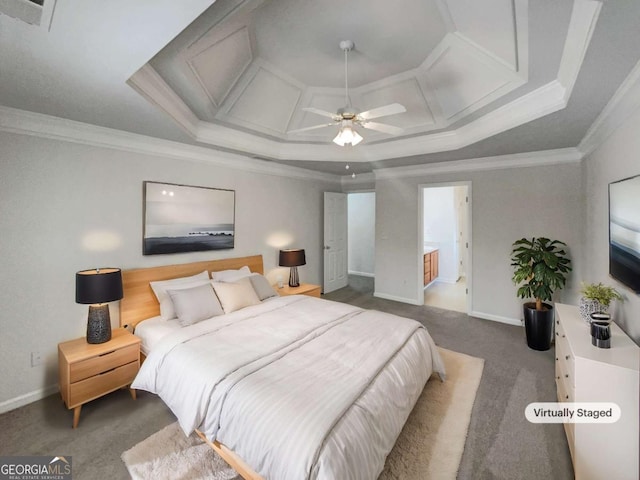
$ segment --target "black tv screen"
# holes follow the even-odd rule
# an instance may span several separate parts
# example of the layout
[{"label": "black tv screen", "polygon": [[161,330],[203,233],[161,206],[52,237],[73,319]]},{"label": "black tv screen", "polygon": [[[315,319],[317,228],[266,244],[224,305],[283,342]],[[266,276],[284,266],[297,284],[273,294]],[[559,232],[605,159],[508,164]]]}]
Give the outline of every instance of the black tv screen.
[{"label": "black tv screen", "polygon": [[635,293],[640,293],[640,175],[615,182],[609,183],[609,271],[611,276],[632,289]]}]

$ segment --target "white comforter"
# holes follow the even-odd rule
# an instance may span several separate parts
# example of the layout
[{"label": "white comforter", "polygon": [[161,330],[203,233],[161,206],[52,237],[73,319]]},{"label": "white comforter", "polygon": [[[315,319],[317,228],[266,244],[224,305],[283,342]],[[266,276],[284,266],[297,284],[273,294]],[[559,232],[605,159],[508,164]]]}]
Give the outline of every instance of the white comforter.
[{"label": "white comforter", "polygon": [[157,393],[172,410],[186,435],[197,429],[231,449],[264,478],[277,480],[324,479],[375,479],[382,470],[385,460],[426,382],[434,371],[444,376],[444,366],[431,337],[417,321],[306,296],[281,297],[193,325],[163,339],[148,356],[131,388]]}]

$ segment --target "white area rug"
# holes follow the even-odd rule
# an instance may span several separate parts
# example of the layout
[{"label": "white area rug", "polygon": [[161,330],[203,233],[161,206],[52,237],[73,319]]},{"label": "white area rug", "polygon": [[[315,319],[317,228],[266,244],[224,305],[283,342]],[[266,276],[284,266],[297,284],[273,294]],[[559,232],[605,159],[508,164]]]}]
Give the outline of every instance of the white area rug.
[{"label": "white area rug", "polygon": [[[427,384],[387,460],[379,480],[397,480],[455,479],[463,451],[473,405],[482,374],[485,360],[439,348],[447,369],[447,381],[443,383],[433,377]],[[186,438],[175,422],[123,453],[122,458],[134,480],[237,480],[241,479],[212,449],[194,434]]]}]

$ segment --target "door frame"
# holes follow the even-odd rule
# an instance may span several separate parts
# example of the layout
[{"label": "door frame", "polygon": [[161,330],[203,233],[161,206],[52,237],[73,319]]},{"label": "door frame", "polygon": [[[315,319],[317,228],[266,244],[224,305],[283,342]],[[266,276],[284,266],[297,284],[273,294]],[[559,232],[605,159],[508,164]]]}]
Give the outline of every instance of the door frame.
[{"label": "door frame", "polygon": [[[466,226],[467,230],[469,247],[466,250],[466,265],[465,276],[467,292],[466,304],[467,310],[467,314],[471,314],[473,305],[472,298],[473,293],[472,284],[472,249],[473,245],[472,218],[472,181],[453,181],[451,182],[443,182],[420,184],[418,186],[418,242],[419,250],[416,254],[416,265],[423,265],[424,223],[424,189],[430,188],[466,186],[468,198],[467,213],[467,222]],[[417,275],[417,296],[419,305],[424,305],[424,288],[423,267],[419,267]]]}]

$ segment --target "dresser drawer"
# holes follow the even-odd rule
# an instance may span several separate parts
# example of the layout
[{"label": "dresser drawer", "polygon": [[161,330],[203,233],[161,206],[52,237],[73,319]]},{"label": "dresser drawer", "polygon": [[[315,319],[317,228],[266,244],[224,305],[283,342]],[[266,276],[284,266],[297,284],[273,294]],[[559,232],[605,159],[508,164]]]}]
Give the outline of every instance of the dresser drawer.
[{"label": "dresser drawer", "polygon": [[130,384],[135,377],[138,371],[138,360],[125,365],[69,385],[68,408],[72,408],[76,406],[102,396],[109,392]]},{"label": "dresser drawer", "polygon": [[74,363],[70,365],[69,379],[70,383],[74,383],[113,369],[132,362],[137,361],[139,353],[139,346],[136,344],[112,351]]},{"label": "dresser drawer", "polygon": [[567,339],[561,336],[556,336],[556,377],[559,373],[562,377],[563,381],[572,386],[572,389],[575,385],[575,360],[568,344]]},{"label": "dresser drawer", "polygon": [[566,402],[575,402],[575,390],[572,384],[572,376],[561,368],[560,368],[557,376],[556,383],[558,392],[558,397],[559,401]]},{"label": "dresser drawer", "polygon": [[573,387],[561,376],[561,378],[556,380],[557,392],[558,401],[563,402],[575,402],[575,393]]}]

